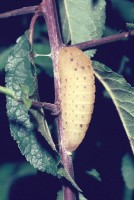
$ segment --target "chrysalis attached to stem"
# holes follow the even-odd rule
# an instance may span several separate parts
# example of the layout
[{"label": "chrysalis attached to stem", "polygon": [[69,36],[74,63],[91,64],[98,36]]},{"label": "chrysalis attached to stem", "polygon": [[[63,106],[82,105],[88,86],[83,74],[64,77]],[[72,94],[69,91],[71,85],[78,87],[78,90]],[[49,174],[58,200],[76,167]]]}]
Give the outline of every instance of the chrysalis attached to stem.
[{"label": "chrysalis attached to stem", "polygon": [[65,47],[61,49],[60,48],[58,64],[59,69],[61,100],[61,113],[63,129],[63,144],[65,149],[69,152],[75,151],[84,138],[90,122],[94,106],[95,94],[94,73],[90,59],[85,55],[82,51],[75,47]]}]

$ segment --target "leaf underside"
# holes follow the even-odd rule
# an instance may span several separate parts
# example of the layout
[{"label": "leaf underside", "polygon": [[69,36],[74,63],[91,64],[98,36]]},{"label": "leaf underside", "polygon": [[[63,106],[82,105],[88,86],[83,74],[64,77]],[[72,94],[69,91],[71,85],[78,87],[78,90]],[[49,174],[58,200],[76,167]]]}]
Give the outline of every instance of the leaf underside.
[{"label": "leaf underside", "polygon": [[[9,119],[10,125],[11,134],[18,144],[19,148],[20,148],[21,152],[32,165],[42,171],[56,175],[57,169],[57,159],[53,155],[46,147],[41,145],[37,138],[37,133],[35,130],[34,124],[32,123],[30,118],[31,116],[25,106],[17,102],[10,97],[7,96],[7,114]],[[5,68],[6,72],[6,87],[14,91],[17,98],[22,98],[21,86],[24,85],[28,86],[30,94],[35,101],[37,98],[35,94],[36,89],[37,85],[36,84],[35,71],[34,67],[30,64],[29,58],[30,46],[28,40],[27,35],[24,35],[17,40],[17,44],[13,48],[8,60],[7,64]],[[55,146],[50,135],[46,122],[44,122],[43,127],[44,131],[46,135],[44,136],[53,149],[55,149]],[[42,113],[42,122],[43,124],[44,117]],[[33,111],[36,112],[36,116],[39,111]]]},{"label": "leaf underside", "polygon": [[[105,18],[105,7],[106,3],[105,0],[98,0],[94,5],[92,1],[93,0],[84,0],[84,2],[80,0],[59,0],[60,16],[61,27],[63,40],[66,44],[71,40],[71,44],[74,44],[87,41],[94,39],[100,38],[102,36],[104,28]],[[96,51],[95,50],[91,50],[86,52],[89,57],[93,57]]]},{"label": "leaf underside", "polygon": [[131,85],[127,83],[125,79],[120,75],[119,75],[111,70],[111,69],[97,62],[93,62],[95,73],[96,76],[103,85],[108,92],[112,99],[115,105],[121,120],[124,128],[126,132],[128,138],[133,152],[134,154],[134,87],[131,87]]}]

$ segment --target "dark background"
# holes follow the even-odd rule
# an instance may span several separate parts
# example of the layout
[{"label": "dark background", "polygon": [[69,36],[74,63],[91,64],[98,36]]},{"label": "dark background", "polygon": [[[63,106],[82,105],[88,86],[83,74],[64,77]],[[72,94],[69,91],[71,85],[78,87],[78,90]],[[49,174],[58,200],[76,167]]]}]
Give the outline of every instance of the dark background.
[{"label": "dark background", "polygon": [[[76,181],[83,190],[86,197],[93,200],[126,200],[124,197],[125,187],[121,172],[121,163],[123,156],[127,153],[131,153],[129,143],[115,107],[112,102],[111,99],[105,96],[105,91],[102,85],[96,80],[96,99],[94,112],[90,128],[83,143],[79,147],[75,155],[74,166]],[[56,199],[56,192],[60,187],[60,182],[54,177],[38,172],[38,175],[23,177],[14,182],[9,189],[9,200],[20,200],[37,199],[41,200],[45,199],[48,200]],[[133,53],[134,51],[134,38],[130,38],[126,41],[121,41],[99,47],[96,56],[95,54],[95,59],[103,63],[112,68],[113,71],[121,73],[129,83],[133,85],[134,81],[133,74],[134,57]],[[126,29],[126,22],[134,22],[134,5],[133,1],[122,1],[110,0],[107,3],[106,11],[107,16],[106,23],[106,28],[103,35],[106,36],[125,31]],[[6,114],[6,101],[4,95],[0,94],[0,165],[8,163],[20,163],[25,162],[25,157],[21,155],[16,143],[10,135],[8,120]],[[0,19],[0,50],[4,49],[15,43],[16,39],[28,29],[32,15],[14,17],[6,19]],[[25,6],[36,5],[42,1],[35,0],[0,0],[0,13]],[[51,101],[53,100],[53,96],[51,92],[53,89],[53,78],[48,76],[44,71],[39,76],[40,91],[42,87],[41,84],[45,77],[46,89],[46,96],[40,92],[40,94],[42,99],[46,98]],[[99,182],[85,173],[86,170],[89,170],[94,168],[99,172],[103,182]],[[5,86],[5,76],[4,71],[0,71],[0,85]],[[133,10],[129,9],[132,8],[129,3],[133,3]],[[1,200],[1,193],[0,195],[0,200]],[[125,2],[128,4],[123,4]]]}]

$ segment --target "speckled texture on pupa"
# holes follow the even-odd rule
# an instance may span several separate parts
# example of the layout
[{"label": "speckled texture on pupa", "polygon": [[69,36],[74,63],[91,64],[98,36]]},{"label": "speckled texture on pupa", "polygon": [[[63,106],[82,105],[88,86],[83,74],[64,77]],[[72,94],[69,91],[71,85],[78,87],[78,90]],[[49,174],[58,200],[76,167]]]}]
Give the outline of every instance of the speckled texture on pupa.
[{"label": "speckled texture on pupa", "polygon": [[84,138],[90,122],[93,111],[94,104],[95,98],[95,94],[94,71],[90,59],[79,49],[75,47],[65,47],[61,49],[60,48],[58,64],[59,69],[61,100],[61,105],[62,113],[61,113],[63,129],[63,143],[66,150],[70,152],[75,151]]}]

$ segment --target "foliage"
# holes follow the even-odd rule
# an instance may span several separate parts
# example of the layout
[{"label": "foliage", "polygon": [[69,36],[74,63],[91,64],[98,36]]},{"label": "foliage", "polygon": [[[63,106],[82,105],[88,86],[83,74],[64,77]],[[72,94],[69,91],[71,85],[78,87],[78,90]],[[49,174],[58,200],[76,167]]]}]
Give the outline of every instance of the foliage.
[{"label": "foliage", "polygon": [[[7,99],[7,114],[9,118],[10,128],[11,134],[18,144],[22,154],[25,155],[26,159],[36,168],[44,172],[45,171],[55,176],[61,177],[65,177],[69,181],[70,181],[75,188],[80,191],[79,187],[77,185],[73,180],[69,174],[63,169],[58,170],[58,166],[60,159],[59,155],[57,151],[50,132],[42,109],[32,109],[28,110],[29,106],[29,100],[38,100],[38,93],[36,71],[35,67],[30,62],[30,46],[28,41],[27,34],[17,39],[17,43],[14,47],[8,59],[7,64],[5,68],[6,72],[6,88],[3,89],[6,91]],[[39,139],[37,134],[36,129],[42,134],[50,146],[46,145],[42,145],[41,141]],[[18,98],[23,100],[24,104],[22,104],[13,99],[14,95]],[[31,99],[26,99],[27,96]],[[13,94],[12,89],[14,92]]]},{"label": "foliage", "polygon": [[[60,158],[54,143],[53,138],[50,133],[49,128],[46,122],[44,113],[42,109],[32,109],[30,104],[31,100],[38,100],[37,76],[36,76],[39,69],[36,69],[35,65],[30,63],[30,59],[29,55],[30,49],[26,34],[17,40],[17,44],[12,48],[6,49],[0,57],[0,71],[3,71],[5,63],[7,62],[5,70],[6,70],[6,88],[0,86],[0,92],[1,92],[7,95],[7,112],[9,119],[11,134],[17,142],[21,152],[34,167],[53,175],[59,178],[64,177],[79,191],[82,191],[77,184],[73,181],[69,175],[64,169],[59,167]],[[66,44],[70,43],[73,44],[101,37],[104,29],[105,13],[105,0],[91,1],[90,2],[95,2],[95,7],[88,1],[84,1],[62,0],[59,4],[62,29],[62,35],[63,39]],[[119,75],[109,68],[99,62],[94,62],[95,75],[108,92],[116,108],[129,141],[133,152],[134,152],[133,133],[134,111],[134,100],[133,96],[134,94],[133,87],[120,75]],[[123,157],[121,170],[124,181],[129,190],[134,188],[133,177],[134,176],[133,163],[132,159],[127,155]],[[12,179],[11,175],[14,170],[14,166],[10,165],[5,166],[3,165],[0,169],[0,174],[3,174],[3,178],[1,175],[0,183],[4,183],[7,177],[10,179],[9,184],[1,184],[0,191],[4,191],[2,200],[6,199],[7,194],[6,193],[11,185]],[[133,13],[130,17],[126,9],[124,9],[124,5],[128,5],[132,8],[133,3],[126,0],[123,0],[121,4],[119,1],[111,0],[113,7],[129,22],[133,22]],[[36,65],[40,66],[40,69],[45,71],[48,75],[53,76],[51,59],[50,58],[38,57],[34,60]],[[39,44],[36,40],[34,47],[34,53],[50,53],[50,48],[48,44],[44,45],[42,40]],[[90,170],[86,173],[91,176],[100,181],[104,177],[95,170]],[[92,58],[95,54],[95,50],[91,50],[86,53]],[[16,97],[24,99],[23,104],[16,101]],[[57,196],[57,200],[63,199],[61,191]],[[79,200],[86,199],[80,192],[79,194]],[[34,174],[36,170],[32,169],[31,171],[25,172],[28,174],[32,173]],[[17,177],[21,174],[22,176],[26,174],[24,172],[14,176]],[[112,33],[119,30],[111,29]],[[85,151],[82,156],[89,156],[87,155]],[[39,35],[35,33],[35,37],[39,37]],[[7,54],[10,54],[7,61]],[[108,29],[104,32],[108,34]],[[6,173],[2,171],[8,169]],[[78,168],[79,166],[81,163],[78,163]]]},{"label": "foliage", "polygon": [[1,193],[0,199],[3,200],[8,200],[9,192],[11,185],[18,179],[25,176],[34,175],[36,174],[36,169],[31,166],[30,164],[26,163],[7,163],[0,166],[0,195]]},{"label": "foliage", "polygon": [[134,123],[133,125],[134,119],[134,88],[129,85],[122,76],[115,73],[109,68],[97,62],[94,62],[95,75],[104,86],[110,95],[115,105],[124,127],[127,135],[130,142],[131,147],[134,154],[134,143],[133,129]]},{"label": "foliage", "polygon": [[[94,6],[92,2],[92,1],[85,0],[84,3],[80,0],[62,0],[60,3],[60,12],[62,28],[62,35],[65,43],[68,43],[70,40],[72,44],[88,41],[92,39],[100,38],[102,35],[104,29],[105,15],[105,4],[106,6],[105,0],[99,0]],[[93,57],[95,53],[95,50],[93,50],[88,52],[89,57]]]},{"label": "foliage", "polygon": [[93,169],[89,170],[91,171],[86,171],[86,173],[94,178],[99,181],[101,181],[101,179],[100,175],[97,170]]},{"label": "foliage", "polygon": [[[11,134],[17,142],[22,154],[26,156],[26,158],[34,167],[52,174],[56,176],[57,166],[57,161],[55,156],[47,150],[46,146],[43,151],[40,143],[37,138],[37,136],[35,133],[35,129],[34,125],[35,123],[38,127],[38,119],[40,116],[40,126],[43,126],[43,129],[48,142],[54,150],[56,150],[46,123],[42,118],[44,119],[43,112],[41,117],[40,114],[41,110],[36,111],[33,117],[31,111],[31,118],[35,120],[34,124],[31,121],[27,108],[25,106],[14,100],[11,97],[7,96],[7,113],[9,118]],[[7,64],[5,68],[6,72],[6,83],[7,88],[13,90],[18,98],[23,98],[23,91],[21,88],[22,85],[25,85],[29,87],[29,94],[33,100],[37,100],[37,86],[34,66],[31,65],[29,57],[30,48],[26,34],[24,36],[18,39],[17,43],[14,47],[10,56],[9,56]],[[36,115],[36,119],[34,117]]]},{"label": "foliage", "polygon": [[134,175],[134,162],[132,158],[129,154],[128,154],[124,155],[124,156],[122,160],[122,166],[121,168],[122,174],[125,184],[127,188],[133,190],[134,188],[134,177],[133,179]]},{"label": "foliage", "polygon": [[8,48],[4,50],[3,49],[0,55],[0,72],[4,70],[6,64],[10,51],[11,53],[11,48],[13,47],[10,47]]}]

